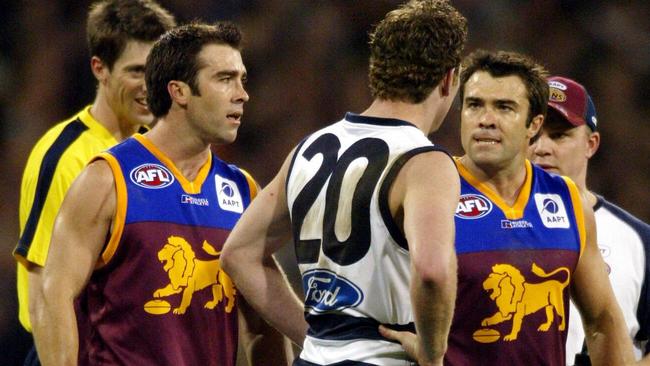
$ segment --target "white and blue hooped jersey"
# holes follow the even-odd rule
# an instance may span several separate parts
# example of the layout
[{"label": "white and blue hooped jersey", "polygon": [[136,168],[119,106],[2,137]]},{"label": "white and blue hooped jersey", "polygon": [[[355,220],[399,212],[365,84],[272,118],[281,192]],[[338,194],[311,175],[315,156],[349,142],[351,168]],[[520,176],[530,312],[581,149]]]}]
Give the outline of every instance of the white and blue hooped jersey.
[{"label": "white and blue hooped jersey", "polygon": [[[637,360],[649,352],[648,345],[648,339],[650,335],[650,291],[648,291],[648,280],[650,276],[650,268],[648,264],[650,251],[650,226],[602,197],[597,195],[597,202],[594,209],[597,232],[597,238],[599,249],[608,268],[610,281],[615,295],[623,313],[630,337],[633,341],[635,356]],[[572,302],[570,310],[570,320],[567,341],[567,365],[587,365],[588,359],[587,349],[584,343],[584,330],[577,310]]]},{"label": "white and blue hooped jersey", "polygon": [[411,157],[422,152],[438,150],[416,126],[401,120],[368,117],[348,113],[344,119],[316,132],[305,139],[296,150],[288,174],[286,187],[296,252],[305,296],[305,317],[310,327],[297,365],[324,365],[342,362],[346,364],[407,365],[411,364],[401,346],[382,337],[378,332],[378,324],[387,324],[396,329],[414,331],[414,325],[409,290],[410,276],[409,253],[405,238],[393,220],[388,207],[388,192],[401,167]]}]

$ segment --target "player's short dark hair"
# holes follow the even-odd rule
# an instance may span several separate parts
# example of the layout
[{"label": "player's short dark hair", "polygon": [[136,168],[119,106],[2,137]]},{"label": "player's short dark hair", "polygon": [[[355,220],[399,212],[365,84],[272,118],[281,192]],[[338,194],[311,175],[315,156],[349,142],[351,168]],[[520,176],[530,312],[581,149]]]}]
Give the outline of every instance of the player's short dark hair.
[{"label": "player's short dark hair", "polygon": [[369,71],[370,87],[373,98],[419,103],[426,99],[443,78],[446,72],[459,65],[467,36],[467,20],[445,0],[413,0],[388,13],[370,34],[370,64]]},{"label": "player's short dark hair", "polygon": [[154,1],[150,0],[102,0],[92,4],[87,19],[87,40],[90,56],[97,56],[111,70],[114,64],[124,50],[128,41],[132,40],[144,42],[154,42],[165,32],[176,25],[174,17],[166,10]]},{"label": "player's short dark hair", "polygon": [[145,78],[147,90],[147,101],[149,109],[155,117],[161,117],[167,114],[171,106],[171,99],[167,87],[168,83],[173,80],[186,82],[194,95],[200,95],[196,79],[198,71],[202,66],[197,56],[206,44],[220,44],[227,45],[237,50],[241,50],[241,32],[237,26],[229,22],[218,22],[214,24],[205,24],[193,22],[173,29],[164,34],[154,46],[147,59],[145,70]]},{"label": "player's short dark hair", "polygon": [[478,71],[483,71],[487,72],[494,77],[504,77],[514,75],[518,76],[525,85],[527,92],[529,104],[529,108],[526,126],[528,127],[532,121],[533,117],[540,114],[546,117],[549,94],[549,88],[547,83],[548,71],[541,65],[528,56],[514,52],[501,51],[491,52],[484,50],[477,50],[466,57],[463,62],[461,77],[460,93],[461,101],[463,100],[465,84],[473,74]]}]

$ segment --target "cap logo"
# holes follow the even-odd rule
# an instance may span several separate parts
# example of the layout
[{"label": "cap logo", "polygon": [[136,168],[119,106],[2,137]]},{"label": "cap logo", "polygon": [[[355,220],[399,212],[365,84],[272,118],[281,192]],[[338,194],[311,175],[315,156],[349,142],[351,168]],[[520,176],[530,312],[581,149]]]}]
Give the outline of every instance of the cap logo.
[{"label": "cap logo", "polygon": [[560,82],[556,81],[549,81],[548,85],[549,85],[550,88],[553,88],[563,90],[567,90],[567,86],[564,84]]},{"label": "cap logo", "polygon": [[564,92],[558,89],[552,87],[550,90],[549,100],[555,102],[564,102],[567,100],[566,95]]}]

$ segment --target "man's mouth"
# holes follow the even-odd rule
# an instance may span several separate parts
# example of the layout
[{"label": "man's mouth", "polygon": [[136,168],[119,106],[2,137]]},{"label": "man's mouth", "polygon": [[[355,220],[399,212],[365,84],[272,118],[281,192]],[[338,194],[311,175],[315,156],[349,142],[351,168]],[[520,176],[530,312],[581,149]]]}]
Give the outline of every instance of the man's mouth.
[{"label": "man's mouth", "polygon": [[500,143],[500,140],[495,138],[485,137],[476,137],[475,136],[474,141],[480,145],[494,145]]},{"label": "man's mouth", "polygon": [[134,99],[136,103],[144,107],[148,107],[146,97],[137,97]]},{"label": "man's mouth", "polygon": [[243,113],[239,112],[235,112],[233,113],[227,114],[227,118],[232,120],[239,121],[241,120]]},{"label": "man's mouth", "polygon": [[545,170],[556,170],[558,169],[554,166],[546,163],[536,163],[538,166]]}]

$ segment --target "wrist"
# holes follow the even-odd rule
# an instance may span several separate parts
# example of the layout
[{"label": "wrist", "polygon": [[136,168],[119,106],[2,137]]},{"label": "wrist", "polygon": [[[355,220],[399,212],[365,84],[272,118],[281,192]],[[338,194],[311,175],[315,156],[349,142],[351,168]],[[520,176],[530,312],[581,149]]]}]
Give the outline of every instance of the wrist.
[{"label": "wrist", "polygon": [[420,352],[418,356],[418,365],[421,366],[442,366],[443,364],[444,357],[444,353],[440,355],[435,355],[427,354],[424,352]]}]

